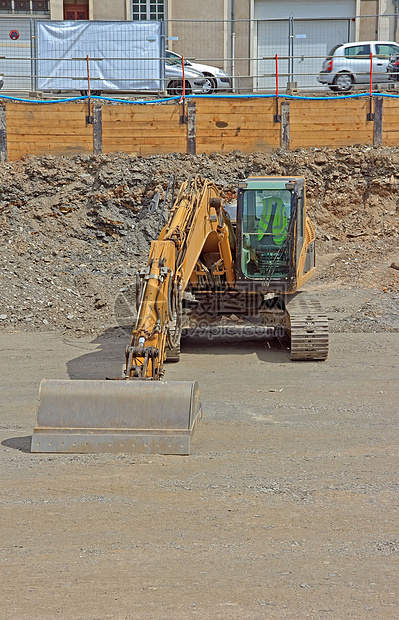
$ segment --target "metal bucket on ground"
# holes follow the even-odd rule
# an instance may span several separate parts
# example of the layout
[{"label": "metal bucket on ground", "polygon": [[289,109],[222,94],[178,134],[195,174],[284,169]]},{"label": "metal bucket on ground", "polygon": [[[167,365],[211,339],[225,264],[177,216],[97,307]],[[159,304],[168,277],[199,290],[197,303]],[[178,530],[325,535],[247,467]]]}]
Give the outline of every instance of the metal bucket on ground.
[{"label": "metal bucket on ground", "polygon": [[40,385],[37,419],[32,438],[31,451],[51,453],[123,453],[162,454],[189,454],[192,434],[196,423],[202,416],[198,382],[177,381],[165,382],[160,381],[92,380],[43,380]]}]

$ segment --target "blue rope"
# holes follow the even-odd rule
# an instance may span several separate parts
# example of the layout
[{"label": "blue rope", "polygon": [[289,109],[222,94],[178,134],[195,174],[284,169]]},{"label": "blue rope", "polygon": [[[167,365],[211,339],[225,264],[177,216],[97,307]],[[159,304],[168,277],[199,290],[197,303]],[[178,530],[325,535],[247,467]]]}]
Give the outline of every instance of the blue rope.
[{"label": "blue rope", "polygon": [[52,100],[45,100],[27,99],[9,96],[4,95],[0,95],[0,100],[4,99],[22,102],[29,103],[41,103],[45,104],[58,103],[62,103],[66,102],[84,100],[88,98],[85,96],[74,97],[62,99]]},{"label": "blue rope", "polygon": [[[359,98],[365,98],[370,97],[370,93],[360,93],[358,94],[322,96],[281,95],[279,95],[279,99],[284,99],[314,101],[332,101]],[[222,99],[226,100],[233,99],[267,99],[276,98],[276,94],[216,94],[214,95],[200,94],[198,95],[187,95],[185,99]],[[142,105],[163,103],[173,101],[179,101],[182,96],[173,96],[160,99],[148,100],[133,100],[93,95],[91,99],[107,101],[116,103],[135,104]],[[45,104],[64,103],[76,101],[84,101],[88,99],[88,96],[79,96],[67,98],[50,100],[36,99],[28,99],[4,95],[0,95],[0,99],[8,100],[27,103],[40,103]],[[399,94],[375,93],[373,91],[372,96],[378,96],[388,98],[399,98]]]}]

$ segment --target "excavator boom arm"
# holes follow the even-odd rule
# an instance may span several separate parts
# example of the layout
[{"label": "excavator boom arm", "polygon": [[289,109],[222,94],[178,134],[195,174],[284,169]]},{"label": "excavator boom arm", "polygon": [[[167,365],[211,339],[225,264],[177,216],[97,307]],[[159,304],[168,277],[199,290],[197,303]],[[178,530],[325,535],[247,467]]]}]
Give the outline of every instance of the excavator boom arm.
[{"label": "excavator boom arm", "polygon": [[142,282],[137,318],[130,345],[126,350],[126,367],[125,374],[127,378],[160,379],[164,373],[164,363],[167,347],[172,337],[171,326],[180,318],[182,297],[206,242],[211,237],[219,250],[225,269],[227,281],[233,284],[235,280],[229,237],[228,227],[224,224],[218,190],[214,184],[199,177],[194,177],[185,182],[181,187],[166,226],[161,232],[158,240],[152,242],[147,267],[139,271]]}]

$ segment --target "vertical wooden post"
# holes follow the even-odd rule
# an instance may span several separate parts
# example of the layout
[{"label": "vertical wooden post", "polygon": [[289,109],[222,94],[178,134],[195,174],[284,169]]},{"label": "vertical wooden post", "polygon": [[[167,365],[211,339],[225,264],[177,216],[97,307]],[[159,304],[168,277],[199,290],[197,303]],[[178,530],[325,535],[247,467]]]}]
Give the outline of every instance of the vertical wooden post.
[{"label": "vertical wooden post", "polygon": [[374,146],[382,146],[383,141],[382,137],[383,125],[383,97],[376,97],[374,100]]},{"label": "vertical wooden post", "polygon": [[282,102],[281,105],[281,148],[284,150],[289,151],[290,147],[290,119],[289,106],[290,106],[289,102]]},{"label": "vertical wooden post", "polygon": [[187,107],[188,120],[187,127],[187,153],[191,155],[196,155],[196,102],[190,99],[188,102]]},{"label": "vertical wooden post", "polygon": [[6,108],[4,104],[0,104],[0,162],[7,162],[7,140],[6,119]]},{"label": "vertical wooden post", "polygon": [[102,154],[102,106],[96,104],[93,108],[93,148],[94,154]]}]

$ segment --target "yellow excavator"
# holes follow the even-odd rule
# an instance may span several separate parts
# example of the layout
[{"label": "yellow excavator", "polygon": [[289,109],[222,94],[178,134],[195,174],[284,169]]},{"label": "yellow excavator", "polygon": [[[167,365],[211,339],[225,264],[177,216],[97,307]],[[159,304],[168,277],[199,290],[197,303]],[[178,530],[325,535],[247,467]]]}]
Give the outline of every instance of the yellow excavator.
[{"label": "yellow excavator", "polygon": [[250,177],[238,184],[237,204],[223,206],[218,188],[210,181],[195,175],[182,184],[174,201],[168,222],[151,246],[147,265],[138,271],[137,316],[130,343],[126,350],[126,364],[123,377],[111,380],[43,380],[40,387],[38,413],[31,444],[31,452],[125,452],[175,454],[188,454],[193,430],[201,412],[198,382],[164,381],[165,361],[178,361],[184,317],[190,316],[191,321],[208,317],[212,321],[230,315],[252,319],[288,335],[290,359],[295,360],[325,360],[328,354],[328,323],[317,299],[299,290],[315,273],[315,227],[306,215],[305,180],[301,177]]}]

